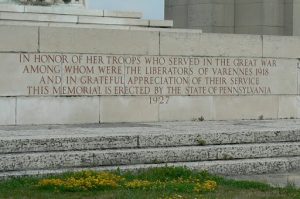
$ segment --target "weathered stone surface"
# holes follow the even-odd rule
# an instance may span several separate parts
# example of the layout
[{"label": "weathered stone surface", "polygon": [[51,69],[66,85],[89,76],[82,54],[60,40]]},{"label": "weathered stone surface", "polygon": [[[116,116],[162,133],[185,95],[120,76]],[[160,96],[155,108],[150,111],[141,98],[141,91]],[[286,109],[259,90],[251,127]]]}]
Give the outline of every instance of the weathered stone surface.
[{"label": "weathered stone surface", "polygon": [[299,165],[300,161],[299,157],[291,157],[289,158],[270,158],[243,160],[216,161],[198,162],[183,162],[179,163],[157,164],[126,165],[116,166],[97,167],[79,168],[58,169],[54,170],[33,170],[23,171],[1,172],[0,177],[2,179],[6,179],[11,177],[22,176],[44,175],[51,174],[57,174],[71,171],[75,172],[84,170],[107,171],[113,171],[117,169],[124,171],[130,171],[145,169],[161,167],[169,166],[178,167],[186,167],[191,169],[207,171],[211,173],[230,176],[237,175],[244,175],[274,173],[280,173],[289,171],[299,169]]},{"label": "weathered stone surface", "polygon": [[[13,153],[36,152],[41,152],[62,151],[85,150],[95,150],[110,149],[119,148],[117,149],[126,148],[137,148],[138,146],[137,144],[138,136],[130,135],[108,136],[110,135],[100,137],[95,134],[89,137],[83,137],[87,135],[85,134],[90,134],[90,131],[87,130],[83,131],[79,131],[82,135],[82,137],[68,137],[60,138],[56,137],[54,138],[49,135],[49,138],[39,139],[35,138],[31,139],[18,139],[4,140],[0,140],[1,153]],[[64,133],[69,133],[67,132],[61,132]]]},{"label": "weathered stone surface", "polygon": [[15,125],[15,121],[16,117],[15,113],[16,109],[16,98],[0,98],[0,125]]},{"label": "weathered stone surface", "polygon": [[33,97],[21,97],[17,99],[17,124],[65,124],[88,123],[99,123],[99,115],[100,111],[99,106],[99,98],[97,97],[66,98],[52,97],[37,98]]},{"label": "weathered stone surface", "polygon": [[263,56],[266,57],[273,57],[292,58],[299,58],[300,56],[300,38],[298,37],[293,37],[267,36],[263,36]]},{"label": "weathered stone surface", "polygon": [[107,166],[145,164],[161,163],[184,162],[190,162],[210,160],[248,159],[257,158],[264,158],[288,156],[300,156],[300,143],[275,143],[273,144],[262,144],[242,145],[220,146],[189,147],[149,149],[127,149],[121,150],[89,151],[64,152],[48,153],[43,153],[0,155],[2,160],[0,166],[0,171],[15,171],[27,169],[29,170],[44,169],[55,169],[73,167]]},{"label": "weathered stone surface", "polygon": [[[165,7],[165,17],[166,19],[170,19],[174,20],[174,26],[177,28],[187,28],[188,22],[188,14],[187,16],[188,11],[187,6],[183,3],[184,4],[180,5],[172,7]],[[175,14],[176,13],[178,14]]]},{"label": "weathered stone surface", "polygon": [[185,121],[183,120],[191,121],[203,117],[203,119],[208,120],[212,120],[213,118],[213,112],[212,107],[213,101],[213,97],[207,96],[203,97],[187,96],[171,96],[169,99],[167,104],[160,104],[159,109],[159,120],[162,121]]},{"label": "weathered stone surface", "polygon": [[107,122],[147,122],[158,121],[158,105],[153,105],[149,104],[149,97],[139,96],[140,97],[124,96],[109,96],[105,97],[100,97],[100,122],[106,123]]},{"label": "weathered stone surface", "polygon": [[[159,33],[157,32],[140,31],[112,30],[102,29],[102,30],[74,28],[53,28],[41,27],[40,32],[40,52],[52,52],[87,53],[95,53],[118,54],[129,54],[148,55],[152,55],[159,54]],[[111,45],[116,44],[118,45]]]},{"label": "weathered stone surface", "polygon": [[0,48],[0,52],[21,52],[19,51],[26,52],[37,52],[38,50],[38,28],[36,27],[31,27],[11,26],[0,26],[0,44],[1,42]]},{"label": "weathered stone surface", "polygon": [[223,96],[221,97],[214,97],[214,101],[215,115],[214,119],[218,120],[227,119],[241,119],[239,118],[248,119],[259,119],[277,118],[278,110],[278,96],[241,96],[229,97]]},{"label": "weathered stone surface", "polygon": [[[177,146],[204,145],[220,145],[244,143],[260,143],[294,141],[300,141],[300,136],[299,131],[289,130],[291,131],[273,131],[269,130],[259,131],[254,131],[252,132],[245,129],[238,130],[233,130],[230,132],[224,132],[223,128],[230,128],[227,126],[220,126],[219,133],[212,130],[207,130],[204,132],[200,132],[195,128],[194,130],[190,130],[186,133],[180,133],[180,130],[175,131],[175,130],[167,134],[140,135],[139,137],[140,147],[156,147]],[[183,126],[187,129],[189,127]]]},{"label": "weathered stone surface", "polygon": [[[295,95],[297,92],[297,83],[298,79],[297,74],[297,66],[298,60],[294,59],[280,59],[276,60],[276,66],[267,68],[269,75],[266,75],[270,78],[260,78],[260,85],[272,85],[272,94],[290,94]],[[259,68],[265,68],[263,67],[256,67]]]},{"label": "weathered stone surface", "polygon": [[[101,124],[87,125],[55,126],[40,126],[0,127],[0,139],[3,143],[2,147],[0,151],[4,153],[14,153],[22,151],[31,152],[43,151],[42,146],[49,151],[55,151],[59,150],[64,151],[74,149],[101,149],[105,148],[109,149],[116,148],[136,148],[138,145],[140,148],[178,146],[198,146],[201,140],[206,145],[234,144],[243,143],[254,143],[285,142],[300,141],[299,124],[298,120],[272,120],[268,121],[219,121],[185,122],[145,123],[147,124]],[[95,145],[91,140],[99,140],[99,145]],[[11,134],[8,138],[7,133]],[[128,142],[133,144],[127,144]]]},{"label": "weathered stone surface", "polygon": [[262,47],[261,43],[262,41],[260,36],[250,35],[242,35],[210,34],[176,33],[168,33],[162,32],[160,36],[161,40],[160,45],[160,51],[161,55],[176,55],[199,56],[245,56],[262,57]]},{"label": "weathered stone surface", "polygon": [[234,33],[234,27],[235,3],[233,0],[219,1],[196,1],[165,1],[165,15],[166,19],[170,19],[174,20],[174,27],[179,28],[201,29],[205,32],[219,32],[226,33],[221,30],[224,30],[229,33]]},{"label": "weathered stone surface", "polygon": [[[299,126],[299,120],[281,120],[271,121],[247,121],[199,122],[176,122],[136,124],[123,124],[56,126],[8,126],[0,128],[0,144],[1,156],[0,160],[1,178],[11,176],[55,173],[85,169],[106,170],[119,169],[126,170],[132,170],[140,168],[159,167],[167,165],[172,166],[187,166],[193,169],[207,170],[213,173],[227,175],[254,174],[278,172],[285,172],[289,170],[299,168],[300,139]],[[7,133],[11,134],[8,138]],[[239,160],[230,160],[235,158]]]},{"label": "weathered stone surface", "polygon": [[299,11],[299,0],[293,0],[232,0],[220,1],[214,0],[197,0],[193,1],[165,1],[165,13],[166,19],[174,19],[174,26],[177,28],[203,29],[203,32],[212,33],[230,33],[264,35],[296,35],[297,27],[297,20]]},{"label": "weathered stone surface", "polygon": [[300,36],[300,1],[298,0],[294,0],[293,2],[293,6],[291,10],[293,10],[293,12],[291,12],[293,15],[292,20],[293,18],[292,23],[293,23],[292,26],[293,35],[298,36]]},{"label": "weathered stone surface", "polygon": [[280,96],[279,99],[279,105],[278,118],[299,118],[300,116],[300,101],[299,97],[293,96]]},{"label": "weathered stone surface", "polygon": [[[259,26],[257,25],[264,26],[274,26],[278,27],[283,26],[284,12],[284,5],[283,1],[254,1],[237,1],[236,4],[236,18],[235,16],[237,26]],[[257,32],[258,35],[261,32]],[[276,10],[276,12],[273,11]]]}]

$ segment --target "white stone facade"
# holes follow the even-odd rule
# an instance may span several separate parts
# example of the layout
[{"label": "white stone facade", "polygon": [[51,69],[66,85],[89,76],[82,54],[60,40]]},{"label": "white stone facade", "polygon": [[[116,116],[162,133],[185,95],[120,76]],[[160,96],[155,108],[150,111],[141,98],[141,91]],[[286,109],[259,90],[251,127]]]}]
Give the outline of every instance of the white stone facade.
[{"label": "white stone facade", "polygon": [[[229,34],[206,34],[189,30],[155,29],[150,31],[146,28],[126,29],[112,29],[107,27],[101,29],[60,27],[0,26],[0,96],[2,107],[0,117],[3,125],[38,124],[56,124],[126,122],[143,122],[189,120],[202,117],[208,120],[251,119],[268,118],[272,119],[289,118],[299,118],[300,109],[299,102],[300,85],[297,83],[300,72],[298,68],[300,53],[300,37],[265,36]],[[108,56],[114,56],[118,61],[124,57],[141,60],[140,67],[151,69],[143,61],[145,57],[169,60],[181,60],[181,68],[189,68],[196,73],[189,75],[190,79],[194,78],[200,69],[206,69],[201,65],[195,65],[195,59],[203,60],[207,57],[216,60],[228,60],[231,64],[241,58],[245,61],[255,59],[259,63],[263,60],[276,60],[276,65],[262,67],[258,64],[254,66],[239,66],[243,69],[247,68],[253,71],[237,76],[243,78],[258,78],[259,82],[239,82],[248,87],[266,86],[271,88],[271,92],[259,95],[251,93],[241,93],[227,94],[223,92],[211,94],[199,93],[177,93],[166,93],[166,84],[161,85],[164,89],[162,96],[170,95],[168,100],[164,99],[157,104],[157,99],[149,98],[155,94],[146,95],[142,93],[126,94],[111,93],[109,89],[107,93],[71,94],[43,91],[39,88],[47,86],[57,88],[61,83],[50,84],[40,83],[43,74],[31,73],[24,67],[26,63],[30,65],[39,64],[39,55],[65,55],[66,61],[82,57],[82,62],[94,67],[95,73],[97,68],[102,63],[109,67],[106,62]],[[129,79],[132,75],[138,78],[151,77],[149,72],[145,75],[144,69],[136,74],[133,69],[133,74],[122,71],[122,63],[119,70],[113,74],[103,74],[113,78],[119,76]],[[109,83],[105,85],[99,84],[101,93],[106,87],[118,89],[128,87],[128,83]],[[85,74],[74,74],[85,81],[77,84],[75,88],[88,86],[83,76],[93,77],[98,74]],[[24,63],[19,61],[23,51],[33,61]],[[177,72],[178,66],[162,64],[155,64],[150,67],[175,68]],[[138,85],[138,88],[149,87],[153,92],[153,86],[145,82]],[[222,76],[230,81],[236,80],[236,76],[228,74]],[[210,68],[235,68],[222,64],[217,67],[214,63]],[[222,87],[227,88],[229,84],[208,85],[218,89]],[[72,76],[55,71],[54,75],[60,77]],[[212,71],[199,77],[215,77]],[[267,69],[265,75],[258,72],[263,68]],[[182,65],[187,58],[190,62],[186,66]],[[175,86],[178,90],[185,91],[184,87]],[[174,74],[173,77],[183,77],[183,74]],[[131,63],[125,66],[139,67]],[[37,86],[31,87],[30,94],[27,86]],[[54,74],[49,72],[50,79]],[[198,84],[202,87],[207,87],[207,85]],[[73,89],[73,84],[67,84],[71,87]]]}]

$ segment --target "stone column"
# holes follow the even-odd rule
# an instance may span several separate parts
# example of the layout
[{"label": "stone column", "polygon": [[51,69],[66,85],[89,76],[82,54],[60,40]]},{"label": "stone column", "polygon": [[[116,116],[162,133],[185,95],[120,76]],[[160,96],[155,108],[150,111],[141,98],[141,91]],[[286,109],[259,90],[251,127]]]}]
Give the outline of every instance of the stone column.
[{"label": "stone column", "polygon": [[177,28],[189,28],[188,25],[188,7],[187,9],[188,4],[188,0],[175,1],[173,0],[165,0],[165,19],[172,20],[174,21],[174,27]]},{"label": "stone column", "polygon": [[235,33],[257,34],[278,35],[283,35],[284,33],[285,6],[285,0],[236,0],[235,3]]},{"label": "stone column", "polygon": [[300,0],[294,0],[293,7],[293,35],[298,36],[300,36]]},{"label": "stone column", "polygon": [[293,35],[293,10],[294,4],[293,6],[294,1],[292,0],[285,0],[285,4],[284,19],[284,35],[290,36]]},{"label": "stone column", "polygon": [[174,28],[182,28],[201,29],[205,32],[224,33],[234,33],[234,0],[205,1],[203,0],[176,0],[178,1],[170,0],[165,0],[165,13],[166,19],[174,20]]}]

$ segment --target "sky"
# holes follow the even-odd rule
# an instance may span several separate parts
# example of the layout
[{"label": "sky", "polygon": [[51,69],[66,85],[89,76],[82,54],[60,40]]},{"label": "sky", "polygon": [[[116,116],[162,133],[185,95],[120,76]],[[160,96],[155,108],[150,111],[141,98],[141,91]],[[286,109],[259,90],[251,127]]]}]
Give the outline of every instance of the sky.
[{"label": "sky", "polygon": [[136,11],[143,12],[144,16],[143,18],[148,19],[163,19],[164,17],[164,0],[88,0],[88,7],[91,9],[106,9],[110,10],[131,11]]}]

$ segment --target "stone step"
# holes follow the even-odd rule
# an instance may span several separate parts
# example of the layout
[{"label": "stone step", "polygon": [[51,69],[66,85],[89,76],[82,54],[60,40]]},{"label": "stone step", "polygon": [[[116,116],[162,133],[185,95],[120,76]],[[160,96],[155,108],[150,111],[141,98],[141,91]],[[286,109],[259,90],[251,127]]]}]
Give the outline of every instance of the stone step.
[{"label": "stone step", "polygon": [[106,25],[129,26],[154,27],[161,27],[168,28],[173,26],[173,21],[167,20],[148,20],[144,19],[124,18],[108,17],[86,16],[65,15],[57,14],[51,14],[29,13],[5,12],[0,12],[0,20],[5,21],[9,21],[32,22],[33,26],[38,22],[56,23],[79,24],[85,24]]},{"label": "stone step", "polygon": [[0,155],[0,172],[12,171],[33,170],[85,167],[116,166],[125,165],[150,164],[184,162],[212,161],[221,160],[248,159],[282,157],[287,157],[300,156],[300,142],[295,142],[293,143],[272,143],[250,144],[225,145],[205,146],[172,147],[166,148],[131,149],[105,150],[101,151],[97,150],[89,151],[77,151],[55,152],[32,153],[16,154],[6,154]]},{"label": "stone step", "polygon": [[230,129],[224,132],[223,128],[218,129],[193,128],[194,122],[184,123],[190,125],[183,131],[170,127],[166,128],[148,125],[142,125],[134,127],[127,127],[124,125],[120,125],[119,128],[113,128],[109,126],[96,125],[92,128],[62,127],[56,127],[36,129],[36,127],[18,127],[21,129],[15,129],[15,127],[9,127],[0,129],[0,154],[11,153],[43,152],[60,151],[98,150],[113,149],[140,148],[176,147],[181,146],[220,145],[254,143],[295,142],[300,142],[300,130],[296,129],[263,129],[259,130],[243,129]]},{"label": "stone step", "polygon": [[167,165],[173,166],[186,166],[197,169],[205,169],[213,173],[231,175],[283,172],[300,166],[300,135],[299,120],[268,120],[264,121],[221,121],[187,122],[136,123],[114,124],[63,125],[15,126],[0,126],[0,177],[11,176],[42,174],[84,169],[112,170],[117,168],[134,170],[140,168],[159,167]]},{"label": "stone step", "polygon": [[248,175],[260,174],[281,173],[292,171],[300,168],[300,157],[282,157],[278,158],[265,158],[255,159],[233,160],[206,161],[196,162],[185,162],[162,164],[144,164],[130,165],[112,166],[94,167],[90,167],[55,169],[34,170],[14,171],[0,172],[0,179],[5,179],[13,177],[32,176],[41,175],[58,174],[68,172],[75,172],[84,170],[107,171],[113,171],[119,169],[122,171],[131,171],[143,169],[154,168],[169,166],[181,167],[183,166],[191,169],[198,170],[205,170],[211,173],[216,174],[227,176]]},{"label": "stone step", "polygon": [[142,18],[142,13],[138,12],[115,11],[105,10],[94,10],[78,8],[65,6],[53,6],[49,7],[41,6],[31,6],[17,5],[5,4],[1,4],[0,8],[0,12],[8,12],[25,13],[29,13],[50,14],[66,15],[85,16],[91,16],[106,17],[127,18],[131,18],[138,19]]}]

